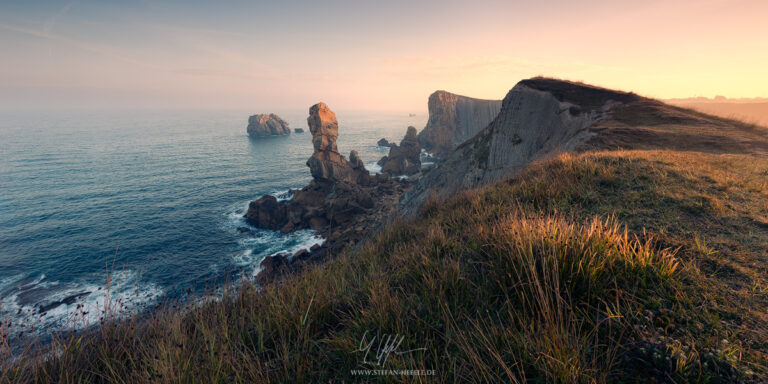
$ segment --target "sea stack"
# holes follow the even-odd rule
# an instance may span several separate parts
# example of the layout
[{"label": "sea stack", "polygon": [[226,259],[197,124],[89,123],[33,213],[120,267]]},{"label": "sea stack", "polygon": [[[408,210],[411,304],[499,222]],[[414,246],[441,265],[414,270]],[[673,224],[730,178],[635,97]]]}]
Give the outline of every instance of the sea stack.
[{"label": "sea stack", "polygon": [[428,103],[429,117],[426,127],[418,134],[418,141],[424,149],[439,157],[445,157],[461,144],[473,137],[490,123],[501,112],[502,100],[482,100],[454,94],[444,91],[435,91],[429,98]]},{"label": "sea stack", "polygon": [[282,135],[287,135],[291,133],[288,123],[284,120],[275,114],[257,114],[249,117],[247,132],[250,137],[258,137]]},{"label": "sea stack", "polygon": [[325,103],[318,103],[310,108],[310,115],[307,120],[312,137],[314,152],[312,156],[308,159],[307,164],[314,179],[321,182],[330,181],[343,181],[356,182],[358,176],[349,163],[338,151],[336,141],[338,134],[338,122],[335,113],[331,111]]}]

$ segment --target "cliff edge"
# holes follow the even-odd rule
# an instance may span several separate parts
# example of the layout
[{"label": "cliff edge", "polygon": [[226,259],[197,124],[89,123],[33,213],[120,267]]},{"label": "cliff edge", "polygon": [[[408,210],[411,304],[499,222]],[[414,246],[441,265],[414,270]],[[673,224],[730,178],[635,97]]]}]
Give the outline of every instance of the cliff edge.
[{"label": "cliff edge", "polygon": [[611,90],[585,84],[546,78],[533,78],[519,82],[504,98],[500,111],[493,121],[442,159],[433,169],[425,173],[403,197],[397,209],[406,216],[412,216],[430,196],[445,198],[464,190],[486,186],[510,177],[532,162],[545,159],[562,152],[581,152],[589,150],[640,149],[667,149],[716,153],[768,153],[768,144],[762,132],[740,122],[716,117],[669,105],[631,93]]},{"label": "cliff edge", "polygon": [[487,126],[496,116],[499,112],[502,104],[501,100],[482,100],[454,94],[444,91],[437,91],[430,95],[428,102],[429,119],[425,127],[418,135],[418,141],[423,148],[437,156],[444,156],[449,154],[459,145],[472,137],[480,130]]}]

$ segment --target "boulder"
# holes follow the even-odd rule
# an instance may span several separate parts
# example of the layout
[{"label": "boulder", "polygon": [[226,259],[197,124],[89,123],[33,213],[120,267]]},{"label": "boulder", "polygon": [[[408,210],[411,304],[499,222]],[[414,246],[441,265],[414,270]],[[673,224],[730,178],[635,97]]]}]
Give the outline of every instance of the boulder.
[{"label": "boulder", "polygon": [[249,117],[247,132],[250,137],[258,137],[280,135],[286,135],[290,134],[290,129],[287,122],[275,114],[257,114]]},{"label": "boulder", "polygon": [[288,212],[286,204],[280,204],[274,196],[268,195],[264,195],[258,199],[249,203],[249,207],[246,213],[246,219],[252,224],[260,228],[276,230],[283,228],[288,221]]},{"label": "boulder", "polygon": [[261,261],[260,266],[261,270],[257,276],[257,281],[263,285],[269,282],[275,281],[291,271],[290,262],[285,254],[276,254],[267,256]]},{"label": "boulder", "polygon": [[304,133],[304,132],[303,128],[295,128],[294,131],[294,133]]},{"label": "boulder", "polygon": [[387,139],[383,138],[381,138],[377,143],[378,146],[387,147],[391,146]]}]

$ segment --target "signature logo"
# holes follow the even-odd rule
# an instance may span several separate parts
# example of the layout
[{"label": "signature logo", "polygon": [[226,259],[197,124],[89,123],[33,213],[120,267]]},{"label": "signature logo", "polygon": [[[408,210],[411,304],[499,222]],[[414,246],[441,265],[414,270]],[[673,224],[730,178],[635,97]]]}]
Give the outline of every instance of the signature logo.
[{"label": "signature logo", "polygon": [[401,351],[401,347],[406,337],[396,334],[387,334],[380,337],[374,335],[369,339],[369,331],[366,331],[362,337],[357,352],[363,353],[363,362],[383,367],[392,355],[402,355],[419,351],[426,351],[427,348],[419,348]]}]

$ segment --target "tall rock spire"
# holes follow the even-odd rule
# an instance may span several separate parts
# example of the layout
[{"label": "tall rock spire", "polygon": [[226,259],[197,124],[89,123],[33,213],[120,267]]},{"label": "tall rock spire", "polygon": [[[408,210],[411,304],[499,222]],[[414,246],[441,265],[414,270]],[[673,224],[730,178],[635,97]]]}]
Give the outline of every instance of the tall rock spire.
[{"label": "tall rock spire", "polygon": [[335,113],[330,110],[326,104],[321,102],[311,107],[309,111],[310,115],[307,120],[312,137],[314,152],[307,162],[314,180],[321,182],[332,181],[347,181],[355,183],[359,178],[360,169],[355,169],[338,151],[336,141],[338,134],[338,122]]}]

